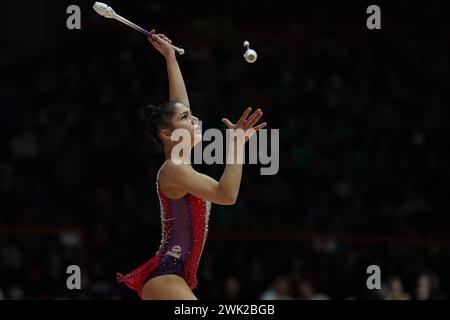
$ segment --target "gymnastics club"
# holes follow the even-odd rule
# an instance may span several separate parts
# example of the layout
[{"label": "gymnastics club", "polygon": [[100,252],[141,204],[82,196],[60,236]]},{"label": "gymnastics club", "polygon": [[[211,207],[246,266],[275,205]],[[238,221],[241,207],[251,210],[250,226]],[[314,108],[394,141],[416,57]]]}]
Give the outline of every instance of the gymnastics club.
[{"label": "gymnastics club", "polygon": [[[105,17],[106,18],[110,18],[115,19],[142,33],[146,35],[148,37],[152,34],[149,32],[130,21],[124,18],[116,13],[115,12],[112,7],[109,6],[104,3],[99,2],[95,2],[94,6],[93,4],[93,9],[100,15]],[[183,55],[185,51],[184,49],[171,45],[175,51],[176,51],[181,55]]]}]

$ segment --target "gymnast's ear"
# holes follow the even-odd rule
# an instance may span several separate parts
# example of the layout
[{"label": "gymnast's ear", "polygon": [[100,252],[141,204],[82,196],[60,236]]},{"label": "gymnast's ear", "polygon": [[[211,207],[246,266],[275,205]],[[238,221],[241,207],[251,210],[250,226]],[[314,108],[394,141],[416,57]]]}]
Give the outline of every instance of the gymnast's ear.
[{"label": "gymnast's ear", "polygon": [[168,128],[164,128],[160,130],[160,136],[162,140],[172,141],[171,140],[172,130],[171,130]]}]

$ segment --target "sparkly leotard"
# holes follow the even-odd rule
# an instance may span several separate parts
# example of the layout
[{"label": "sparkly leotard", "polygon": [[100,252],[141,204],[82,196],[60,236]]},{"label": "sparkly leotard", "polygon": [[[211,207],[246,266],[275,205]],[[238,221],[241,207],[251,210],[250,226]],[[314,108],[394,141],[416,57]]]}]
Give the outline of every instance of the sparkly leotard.
[{"label": "sparkly leotard", "polygon": [[142,288],[146,281],[152,278],[160,275],[175,274],[184,278],[191,289],[195,288],[197,284],[197,279],[196,275],[197,269],[208,233],[208,225],[211,203],[194,196],[189,193],[178,199],[169,199],[161,190],[159,184],[159,172],[158,172],[156,185],[161,209],[161,222],[162,234],[161,243],[159,249],[152,258],[145,263],[129,273],[125,275],[117,273],[117,278],[118,282],[123,282],[130,288],[137,291],[140,297]]}]

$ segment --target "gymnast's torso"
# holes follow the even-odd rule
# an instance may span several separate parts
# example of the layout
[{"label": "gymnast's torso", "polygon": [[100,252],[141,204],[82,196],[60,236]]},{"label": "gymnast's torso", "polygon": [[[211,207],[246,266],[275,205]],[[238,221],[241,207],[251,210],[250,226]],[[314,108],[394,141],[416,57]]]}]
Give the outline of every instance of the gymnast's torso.
[{"label": "gymnast's torso", "polygon": [[197,270],[208,234],[208,226],[211,203],[201,199],[189,193],[177,199],[168,198],[162,191],[160,186],[159,175],[160,170],[157,175],[156,188],[160,204],[161,228],[162,232],[160,245],[158,250],[152,258],[142,265],[126,275],[118,274],[118,282],[125,282],[127,286],[135,290],[140,294],[141,289],[145,282],[157,276],[173,274],[181,276],[192,290],[197,284]]}]

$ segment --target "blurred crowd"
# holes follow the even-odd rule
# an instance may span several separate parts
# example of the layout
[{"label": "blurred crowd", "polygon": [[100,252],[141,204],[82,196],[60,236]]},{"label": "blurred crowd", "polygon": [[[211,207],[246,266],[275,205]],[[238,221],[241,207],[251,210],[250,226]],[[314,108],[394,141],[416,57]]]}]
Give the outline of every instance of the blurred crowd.
[{"label": "blurred crowd", "polygon": [[[221,117],[236,118],[247,105],[261,107],[270,128],[280,128],[280,170],[275,176],[259,176],[259,165],[246,165],[237,204],[229,207],[212,206],[210,234],[199,269],[198,298],[315,299],[443,299],[449,295],[450,244],[436,240],[450,235],[449,199],[448,194],[450,177],[448,145],[449,127],[450,47],[445,35],[429,37],[412,23],[403,28],[373,33],[353,25],[340,28],[295,22],[253,18],[250,23],[231,17],[204,14],[182,26],[158,19],[161,30],[187,51],[178,59],[187,85],[193,113],[203,121],[203,128],[222,128]],[[158,248],[161,232],[155,177],[163,158],[150,150],[143,130],[142,107],[147,104],[159,104],[169,99],[164,59],[138,34],[88,14],[82,31],[53,30],[50,46],[29,54],[2,46],[0,57],[0,90],[2,114],[0,124],[0,299],[62,298],[137,299],[134,293],[115,282],[115,272],[127,272],[151,257]],[[233,242],[214,237],[216,230],[226,231],[328,234],[371,234],[402,237],[412,241],[393,245],[388,242],[362,245],[336,241],[324,247],[312,240]],[[12,225],[72,226],[84,231],[75,241],[66,235],[1,232]],[[81,264],[84,289],[79,292],[66,291],[66,265]],[[365,288],[368,264],[381,266],[383,288],[373,292]],[[248,40],[259,55],[256,64],[244,62],[242,41]],[[219,179],[224,166],[200,165],[197,169]],[[137,17],[164,12],[159,6],[144,8]],[[428,239],[425,245],[416,239]]]}]

